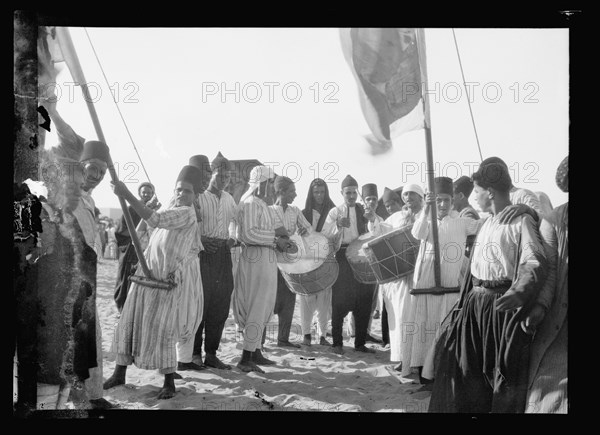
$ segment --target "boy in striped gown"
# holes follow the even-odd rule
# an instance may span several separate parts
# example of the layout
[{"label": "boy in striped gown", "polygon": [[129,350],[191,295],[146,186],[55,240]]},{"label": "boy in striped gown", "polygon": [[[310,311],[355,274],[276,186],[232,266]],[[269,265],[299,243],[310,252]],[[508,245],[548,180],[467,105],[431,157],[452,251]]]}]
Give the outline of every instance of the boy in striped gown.
[{"label": "boy in striped gown", "polygon": [[216,355],[222,335],[223,330],[229,311],[231,296],[233,289],[232,260],[230,248],[235,244],[236,205],[232,196],[224,190],[230,182],[231,176],[231,163],[219,152],[211,164],[212,175],[208,189],[198,196],[198,201],[201,219],[199,223],[204,249],[200,254],[200,265],[203,285],[204,303],[204,311],[202,320],[195,336],[193,357],[198,364],[202,364],[203,331],[205,356],[204,365],[220,369],[230,370],[231,366],[222,362]]},{"label": "boy in striped gown", "polygon": [[287,241],[281,236],[287,236],[287,232],[280,221],[269,207],[272,203],[274,194],[273,181],[275,175],[271,167],[255,166],[250,173],[248,190],[242,197],[238,206],[238,221],[236,238],[242,242],[242,249],[234,281],[234,290],[232,304],[235,320],[243,334],[243,353],[236,367],[245,372],[255,371],[265,373],[258,365],[270,365],[275,363],[264,357],[261,351],[262,334],[274,307],[277,290],[277,267],[275,249],[276,245],[283,251],[287,246]]},{"label": "boy in striped gown", "polygon": [[[114,192],[128,201],[143,220],[138,227],[139,232],[144,231],[147,224],[151,233],[147,249],[144,254],[153,277],[162,281],[172,281],[177,285],[169,291],[133,283],[128,294],[113,340],[113,350],[116,354],[116,364],[114,374],[104,383],[104,388],[108,389],[125,383],[127,366],[133,363],[141,369],[158,369],[164,376],[164,383],[158,395],[158,399],[168,399],[176,395],[174,376],[179,362],[191,363],[195,333],[202,319],[203,300],[202,283],[198,254],[203,248],[196,214],[193,204],[194,198],[201,188],[202,171],[193,166],[185,166],[179,174],[175,187],[175,204],[164,210],[154,211],[147,207],[132,194],[122,182],[113,183]],[[138,270],[135,275],[142,275],[142,271]]]}]

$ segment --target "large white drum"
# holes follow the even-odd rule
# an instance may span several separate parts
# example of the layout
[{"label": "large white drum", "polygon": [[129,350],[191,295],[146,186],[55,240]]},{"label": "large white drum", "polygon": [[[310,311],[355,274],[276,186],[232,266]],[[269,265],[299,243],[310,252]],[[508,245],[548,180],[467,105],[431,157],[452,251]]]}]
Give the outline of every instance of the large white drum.
[{"label": "large white drum", "polygon": [[317,293],[331,286],[336,281],[339,271],[339,267],[335,258],[333,246],[326,237],[317,232],[313,232],[303,237],[296,234],[289,237],[298,247],[298,251],[294,253],[283,253],[277,252],[278,267],[290,290],[298,295],[307,295]]}]

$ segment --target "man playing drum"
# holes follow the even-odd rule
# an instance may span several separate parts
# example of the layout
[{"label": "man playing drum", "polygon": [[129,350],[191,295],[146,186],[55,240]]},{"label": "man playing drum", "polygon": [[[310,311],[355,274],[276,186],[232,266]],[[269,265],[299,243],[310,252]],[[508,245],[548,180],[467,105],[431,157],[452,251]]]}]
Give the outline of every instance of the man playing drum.
[{"label": "man playing drum", "polygon": [[[293,182],[290,178],[283,176],[276,176],[274,184],[276,199],[275,204],[270,207],[283,224],[290,237],[297,231],[300,236],[305,235],[311,226],[298,207],[291,205],[297,195],[295,186]],[[279,269],[277,272],[277,292],[274,309],[273,313],[278,316],[278,337],[277,342],[278,346],[301,348],[299,344],[289,342],[289,339],[296,299],[296,294],[289,289]],[[266,328],[263,333],[263,345],[266,337]]]},{"label": "man playing drum", "polygon": [[237,229],[236,238],[243,243],[237,271],[234,280],[234,288],[232,305],[235,319],[243,333],[243,353],[237,367],[244,372],[255,371],[265,373],[258,365],[273,365],[274,361],[269,360],[262,355],[261,344],[263,330],[272,312],[277,292],[277,264],[275,260],[275,249],[277,245],[282,252],[289,244],[282,236],[286,236],[287,232],[268,205],[272,205],[274,173],[271,167],[257,166],[252,169],[249,179],[250,186],[239,202],[237,212]]},{"label": "man playing drum", "polygon": [[[412,335],[408,335],[409,327],[407,320],[415,297],[409,293],[412,286],[413,272],[396,280],[380,286],[385,307],[388,314],[387,318],[389,327],[390,341],[390,362],[400,362],[393,368],[406,376],[410,374],[410,361],[402,357],[404,353],[410,356],[409,352]],[[384,191],[383,202],[390,216],[380,225],[376,222],[369,226],[373,234],[382,235],[388,233],[397,228],[408,227],[412,225],[422,209],[423,201],[423,189],[417,184],[407,184],[402,191],[402,195],[405,199],[406,206],[402,209],[400,198],[396,192],[387,188]]]},{"label": "man playing drum", "polygon": [[342,333],[343,319],[350,312],[354,313],[356,324],[356,328],[354,346],[356,351],[374,353],[375,351],[365,346],[368,325],[375,284],[364,284],[356,280],[351,267],[346,257],[346,249],[350,243],[368,231],[367,227],[368,219],[364,216],[365,212],[364,207],[356,202],[358,194],[358,182],[348,174],[342,183],[341,193],[345,203],[330,210],[323,229],[322,233],[333,241],[336,251],[336,256],[339,266],[339,275],[332,289],[332,325],[333,349],[336,354],[344,354]]},{"label": "man playing drum", "polygon": [[[300,310],[302,332],[304,337],[303,342],[304,345],[310,346],[312,341],[311,332],[311,325],[314,313],[317,312],[317,331],[320,337],[319,344],[328,346],[332,345],[326,340],[327,326],[330,317],[332,288],[328,287],[322,291],[314,294],[306,295],[300,298]],[[331,209],[336,207],[329,195],[328,187],[325,181],[319,178],[315,178],[310,184],[304,210],[302,212],[304,216],[311,225],[313,231],[321,232],[328,214]]]}]

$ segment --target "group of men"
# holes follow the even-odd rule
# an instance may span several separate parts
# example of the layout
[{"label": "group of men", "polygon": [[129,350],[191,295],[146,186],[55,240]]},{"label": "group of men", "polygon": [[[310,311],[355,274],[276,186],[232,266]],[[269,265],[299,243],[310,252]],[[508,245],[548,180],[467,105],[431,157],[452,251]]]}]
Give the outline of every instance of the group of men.
[{"label": "group of men", "polygon": [[[230,306],[243,339],[243,351],[237,367],[244,372],[263,372],[260,366],[276,364],[262,353],[267,324],[274,313],[278,315],[278,346],[301,347],[289,339],[295,303],[299,297],[304,345],[312,345],[311,327],[314,313],[318,312],[319,344],[327,345],[327,325],[331,319],[332,351],[344,355],[342,330],[345,317],[351,312],[355,323],[354,349],[359,352],[375,353],[366,344],[376,290],[381,293],[389,333],[390,359],[404,376],[417,372],[424,389],[437,391],[433,380],[449,382],[448,358],[450,329],[464,320],[460,334],[473,334],[478,327],[482,336],[471,348],[462,350],[471,366],[484,367],[479,375],[464,375],[470,380],[482,378],[477,395],[468,394],[474,387],[468,385],[459,397],[459,383],[450,382],[452,394],[466,401],[459,411],[477,410],[523,412],[528,379],[527,363],[532,331],[550,308],[548,296],[535,301],[546,280],[548,250],[537,230],[544,217],[535,193],[513,186],[506,164],[499,158],[486,159],[472,177],[464,176],[453,182],[449,177],[436,177],[431,193],[416,184],[405,185],[399,193],[386,187],[381,199],[389,216],[384,220],[375,213],[378,199],[377,188],[372,182],[361,187],[350,174],[342,182],[340,193],[344,202],[336,207],[329,196],[327,184],[318,178],[311,183],[304,211],[291,204],[296,196],[295,184],[289,178],[275,175],[271,168],[257,165],[250,174],[250,186],[237,205],[225,190],[230,177],[230,164],[220,153],[210,165],[204,155],[191,158],[210,180],[208,189],[197,196],[196,204],[203,247],[200,256],[204,297],[201,325],[195,332],[193,362],[178,361],[178,370],[203,370],[206,366],[230,370],[216,355]],[[346,256],[347,246],[365,233],[382,236],[398,228],[406,228],[421,243],[414,272],[382,285],[366,284],[356,278]],[[289,237],[295,233],[302,236],[312,231],[319,231],[331,241],[339,268],[338,278],[332,286],[314,294],[297,296],[288,286],[277,265],[275,252],[290,249]],[[436,280],[434,239],[430,208],[434,202],[436,206],[440,275]],[[472,307],[475,311],[467,321],[465,304],[476,297],[477,290],[486,296]],[[479,208],[491,216],[481,219],[468,200],[474,189]],[[237,264],[231,262],[231,249],[236,245],[241,250]],[[465,361],[455,356],[455,370]],[[206,356],[202,361],[202,342]],[[365,205],[357,201],[360,194]]]},{"label": "group of men", "polygon": [[[216,356],[230,308],[244,340],[238,367],[242,372],[264,372],[260,366],[276,364],[262,353],[267,324],[273,314],[278,314],[278,346],[301,347],[289,339],[296,299],[300,299],[303,345],[312,346],[313,315],[317,312],[319,345],[330,345],[326,333],[331,320],[332,351],[344,355],[342,331],[345,317],[351,312],[355,324],[354,349],[359,352],[376,353],[366,345],[377,292],[381,295],[391,360],[403,375],[417,372],[425,389],[433,390],[430,411],[487,412],[524,412],[538,372],[527,370],[530,348],[537,349],[533,359],[539,367],[549,346],[537,346],[531,332],[554,312],[559,299],[556,281],[565,288],[566,279],[556,276],[557,268],[566,275],[566,265],[557,266],[556,238],[566,226],[554,217],[543,215],[535,193],[513,186],[506,164],[499,158],[487,158],[470,178],[436,177],[433,191],[426,193],[419,184],[407,184],[399,192],[386,188],[381,199],[388,216],[385,220],[376,213],[379,197],[375,183],[361,186],[350,174],[341,183],[342,204],[335,206],[326,183],[318,178],[311,182],[303,211],[292,204],[297,194],[294,182],[265,166],[255,166],[250,173],[249,186],[237,205],[226,189],[231,178],[232,165],[220,152],[210,163],[204,155],[192,156],[180,173],[169,207],[161,209],[151,183],[141,183],[137,199],[122,182],[113,183],[114,193],[126,199],[154,277],[170,280],[177,290],[143,291],[145,283],[133,284],[130,296],[131,274],[143,275],[125,223],[120,225],[116,235],[122,250],[114,299],[122,315],[112,344],[118,358],[115,372],[104,384],[104,390],[125,383],[126,366],[133,363],[144,369],[157,369],[165,374],[165,384],[158,397],[166,399],[176,394],[173,380],[181,376],[175,371],[232,368]],[[414,271],[385,284],[365,284],[357,279],[346,255],[347,247],[364,233],[381,236],[403,227],[421,244]],[[339,268],[338,280],[315,294],[296,296],[277,267],[276,252],[294,252],[290,236],[319,232],[331,242]],[[62,124],[62,140],[66,130],[82,149],[78,156],[84,181],[71,212],[89,248],[94,246],[94,203],[89,192],[102,181],[110,160],[107,146],[98,140],[85,142]],[[102,348],[97,344],[85,389],[92,407],[112,408],[98,389],[98,377],[102,382]],[[546,403],[545,392],[550,391],[547,379],[535,393],[536,403]],[[490,216],[482,220],[467,200],[473,191],[480,209]],[[550,348],[555,352],[566,351],[566,335],[561,331],[559,344]],[[542,238],[539,228],[542,222],[554,236],[553,243]],[[97,313],[94,318],[96,343],[102,343]],[[566,404],[566,374],[558,400]],[[236,262],[232,261],[232,248],[240,250]],[[561,261],[565,262],[564,242],[561,238]],[[435,227],[430,209],[436,203]]]}]

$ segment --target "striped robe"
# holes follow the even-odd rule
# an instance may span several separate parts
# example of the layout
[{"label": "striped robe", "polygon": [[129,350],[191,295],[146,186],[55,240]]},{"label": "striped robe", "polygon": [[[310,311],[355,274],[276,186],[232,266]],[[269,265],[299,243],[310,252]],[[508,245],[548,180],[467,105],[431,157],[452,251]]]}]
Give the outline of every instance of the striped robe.
[{"label": "striped robe", "polygon": [[221,239],[235,238],[236,205],[232,196],[227,191],[222,191],[220,198],[208,190],[198,196],[198,202],[200,209],[201,220],[199,223],[201,234],[206,237]]},{"label": "striped robe", "polygon": [[269,319],[275,303],[277,287],[277,270],[276,255],[273,246],[275,238],[275,228],[282,225],[273,212],[262,199],[251,195],[238,205],[237,239],[243,243],[234,280],[234,289],[232,301],[232,307],[239,330],[243,331],[243,350],[252,352],[261,348],[261,341],[264,328]]},{"label": "striped robe", "polygon": [[[117,365],[128,365],[133,362],[138,367],[144,369],[159,369],[161,373],[166,374],[175,372],[177,361],[191,362],[191,350],[195,333],[202,319],[203,299],[202,285],[198,254],[202,247],[196,215],[193,207],[176,207],[163,210],[155,211],[147,221],[151,231],[148,247],[144,253],[149,268],[156,279],[165,280],[172,277],[178,285],[172,290],[157,289],[132,283],[114,336],[113,349],[117,354]],[[180,347],[184,348],[186,353],[185,358],[177,354]],[[135,275],[143,275],[142,271],[138,270]]]}]

